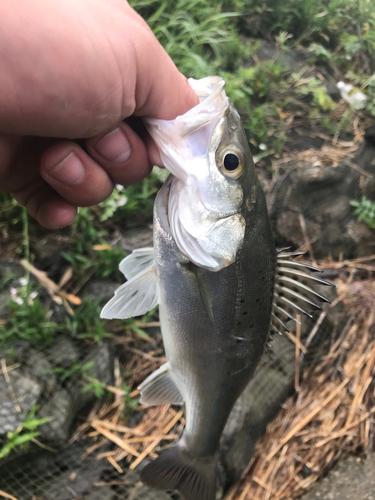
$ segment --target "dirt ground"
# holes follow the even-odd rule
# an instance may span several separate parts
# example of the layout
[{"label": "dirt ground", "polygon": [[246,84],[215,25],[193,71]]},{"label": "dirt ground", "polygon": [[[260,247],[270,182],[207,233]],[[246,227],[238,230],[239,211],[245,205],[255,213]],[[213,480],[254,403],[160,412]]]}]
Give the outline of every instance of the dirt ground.
[{"label": "dirt ground", "polygon": [[371,454],[364,458],[359,458],[351,456],[338,462],[338,463],[330,473],[313,488],[310,492],[303,496],[301,500],[375,500],[375,454]]}]

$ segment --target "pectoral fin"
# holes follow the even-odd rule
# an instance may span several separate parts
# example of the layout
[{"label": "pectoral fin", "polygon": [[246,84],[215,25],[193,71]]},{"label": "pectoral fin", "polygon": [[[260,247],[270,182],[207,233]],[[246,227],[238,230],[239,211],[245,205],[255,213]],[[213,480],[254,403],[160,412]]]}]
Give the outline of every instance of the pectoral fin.
[{"label": "pectoral fin", "polygon": [[117,289],[114,296],[105,306],[101,312],[101,318],[112,319],[124,319],[145,314],[153,308],[159,303],[158,292],[158,287],[157,276],[155,267],[151,265],[139,273]]},{"label": "pectoral fin", "polygon": [[122,260],[119,266],[120,270],[128,280],[135,276],[144,270],[152,265],[154,261],[154,247],[146,247],[144,248],[140,248],[135,250],[129,255]]},{"label": "pectoral fin", "polygon": [[140,402],[143,404],[153,405],[166,404],[182,405],[184,402],[181,394],[173,379],[169,369],[169,364],[166,363],[153,373],[137,388],[141,390],[141,397]]}]

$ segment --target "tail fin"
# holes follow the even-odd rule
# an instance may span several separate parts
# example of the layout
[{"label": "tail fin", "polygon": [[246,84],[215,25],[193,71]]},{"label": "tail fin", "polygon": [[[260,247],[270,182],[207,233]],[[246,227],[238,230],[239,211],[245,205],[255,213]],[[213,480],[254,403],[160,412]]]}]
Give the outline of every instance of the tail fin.
[{"label": "tail fin", "polygon": [[195,458],[188,453],[180,442],[167,450],[159,457],[145,467],[141,473],[141,480],[151,487],[163,490],[176,490],[180,492],[186,500],[215,500],[216,492],[216,474],[215,472],[217,460],[216,456],[202,459]]}]

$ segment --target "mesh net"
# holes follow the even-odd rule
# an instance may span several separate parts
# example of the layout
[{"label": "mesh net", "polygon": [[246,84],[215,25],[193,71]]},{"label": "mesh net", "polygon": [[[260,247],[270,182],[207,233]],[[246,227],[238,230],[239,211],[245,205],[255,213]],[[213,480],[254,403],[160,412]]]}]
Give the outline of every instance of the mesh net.
[{"label": "mesh net", "polygon": [[[264,354],[255,375],[234,408],[222,438],[220,466],[220,494],[226,491],[232,500],[272,498],[276,490],[267,484],[273,477],[271,471],[265,472],[256,443],[268,424],[278,413],[308,406],[310,376],[318,384],[328,384],[327,379],[313,371],[330,355],[332,363],[323,365],[335,383],[331,395],[350,372],[344,363],[351,363],[350,349],[362,344],[363,362],[349,378],[342,397],[360,420],[356,427],[352,417],[339,417],[352,432],[349,441],[340,441],[341,451],[374,446],[374,422],[371,411],[375,403],[375,389],[372,381],[375,333],[373,312],[368,304],[373,303],[373,275],[374,231],[358,221],[349,202],[365,196],[375,201],[375,143],[371,133],[366,139],[363,122],[349,138],[323,141],[317,149],[303,149],[304,131],[296,126],[298,138],[289,144],[289,150],[280,158],[267,158],[257,163],[258,173],[265,191],[277,246],[289,245],[309,252],[310,259],[325,270],[325,276],[338,284],[338,293],[332,292],[332,304],[311,319],[303,319],[301,328],[292,325],[289,335],[277,336]],[[0,450],[9,445],[9,452],[0,458],[0,494],[19,500],[54,500],[179,499],[178,494],[153,491],[139,481],[138,468],[179,438],[184,425],[184,415],[180,409],[171,407],[146,408],[136,404],[137,385],[165,361],[157,313],[141,323],[115,326],[110,339],[102,338],[100,342],[67,334],[65,326],[75,296],[59,295],[57,289],[51,294],[51,283],[31,268],[31,278],[42,284],[40,300],[58,326],[51,335],[42,319],[33,326],[51,339],[39,345],[31,339],[0,345]],[[19,264],[2,263],[0,308],[6,304],[10,289],[18,287],[25,270]],[[295,471],[306,474],[298,480],[316,480],[320,473],[313,475],[314,461],[302,446],[296,453]],[[149,244],[150,231],[143,228],[138,239],[129,234],[122,239],[122,248],[128,250]],[[110,298],[118,283],[101,281],[95,284],[104,302]],[[279,422],[276,418],[275,427],[270,427],[264,439],[277,432],[278,440],[284,440],[288,419]],[[49,277],[53,279],[60,261],[54,254],[51,264],[45,264]],[[8,308],[0,311],[0,321],[7,325]],[[325,458],[329,464],[338,458],[328,450]],[[351,306],[347,297],[360,296],[361,301]],[[305,399],[289,397],[297,387]],[[291,499],[296,492],[277,484]],[[69,247],[69,242],[62,240],[58,253]],[[270,457],[277,444],[261,441],[270,447]],[[45,418],[49,420],[33,428],[34,422]],[[360,343],[366,327],[366,344]],[[355,380],[356,373],[362,374],[361,383]],[[148,330],[146,338],[140,329]],[[339,404],[332,412],[340,412]],[[334,420],[330,429],[337,429]],[[344,432],[338,438],[347,437]]]}]

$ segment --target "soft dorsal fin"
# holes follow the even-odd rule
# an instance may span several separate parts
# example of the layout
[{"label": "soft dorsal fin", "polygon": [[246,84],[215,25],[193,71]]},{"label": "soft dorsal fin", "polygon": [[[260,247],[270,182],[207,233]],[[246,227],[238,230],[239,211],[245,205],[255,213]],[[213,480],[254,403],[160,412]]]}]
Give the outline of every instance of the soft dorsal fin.
[{"label": "soft dorsal fin", "polygon": [[128,280],[135,276],[145,269],[153,264],[154,260],[154,247],[146,247],[133,250],[131,254],[124,258],[121,262],[119,266],[120,270]]},{"label": "soft dorsal fin", "polygon": [[124,284],[117,289],[114,296],[104,307],[101,312],[101,318],[112,319],[124,319],[145,314],[153,308],[159,303],[157,275],[153,264],[136,275],[132,277]]},{"label": "soft dorsal fin", "polygon": [[288,330],[286,323],[290,320],[296,321],[295,314],[302,313],[311,317],[311,312],[322,307],[316,302],[331,302],[314,289],[314,285],[324,285],[333,286],[332,284],[312,274],[311,271],[321,271],[307,263],[299,261],[295,261],[293,258],[303,254],[303,252],[287,252],[285,248],[278,252],[274,295],[270,329],[270,334],[276,333],[282,333]]}]

